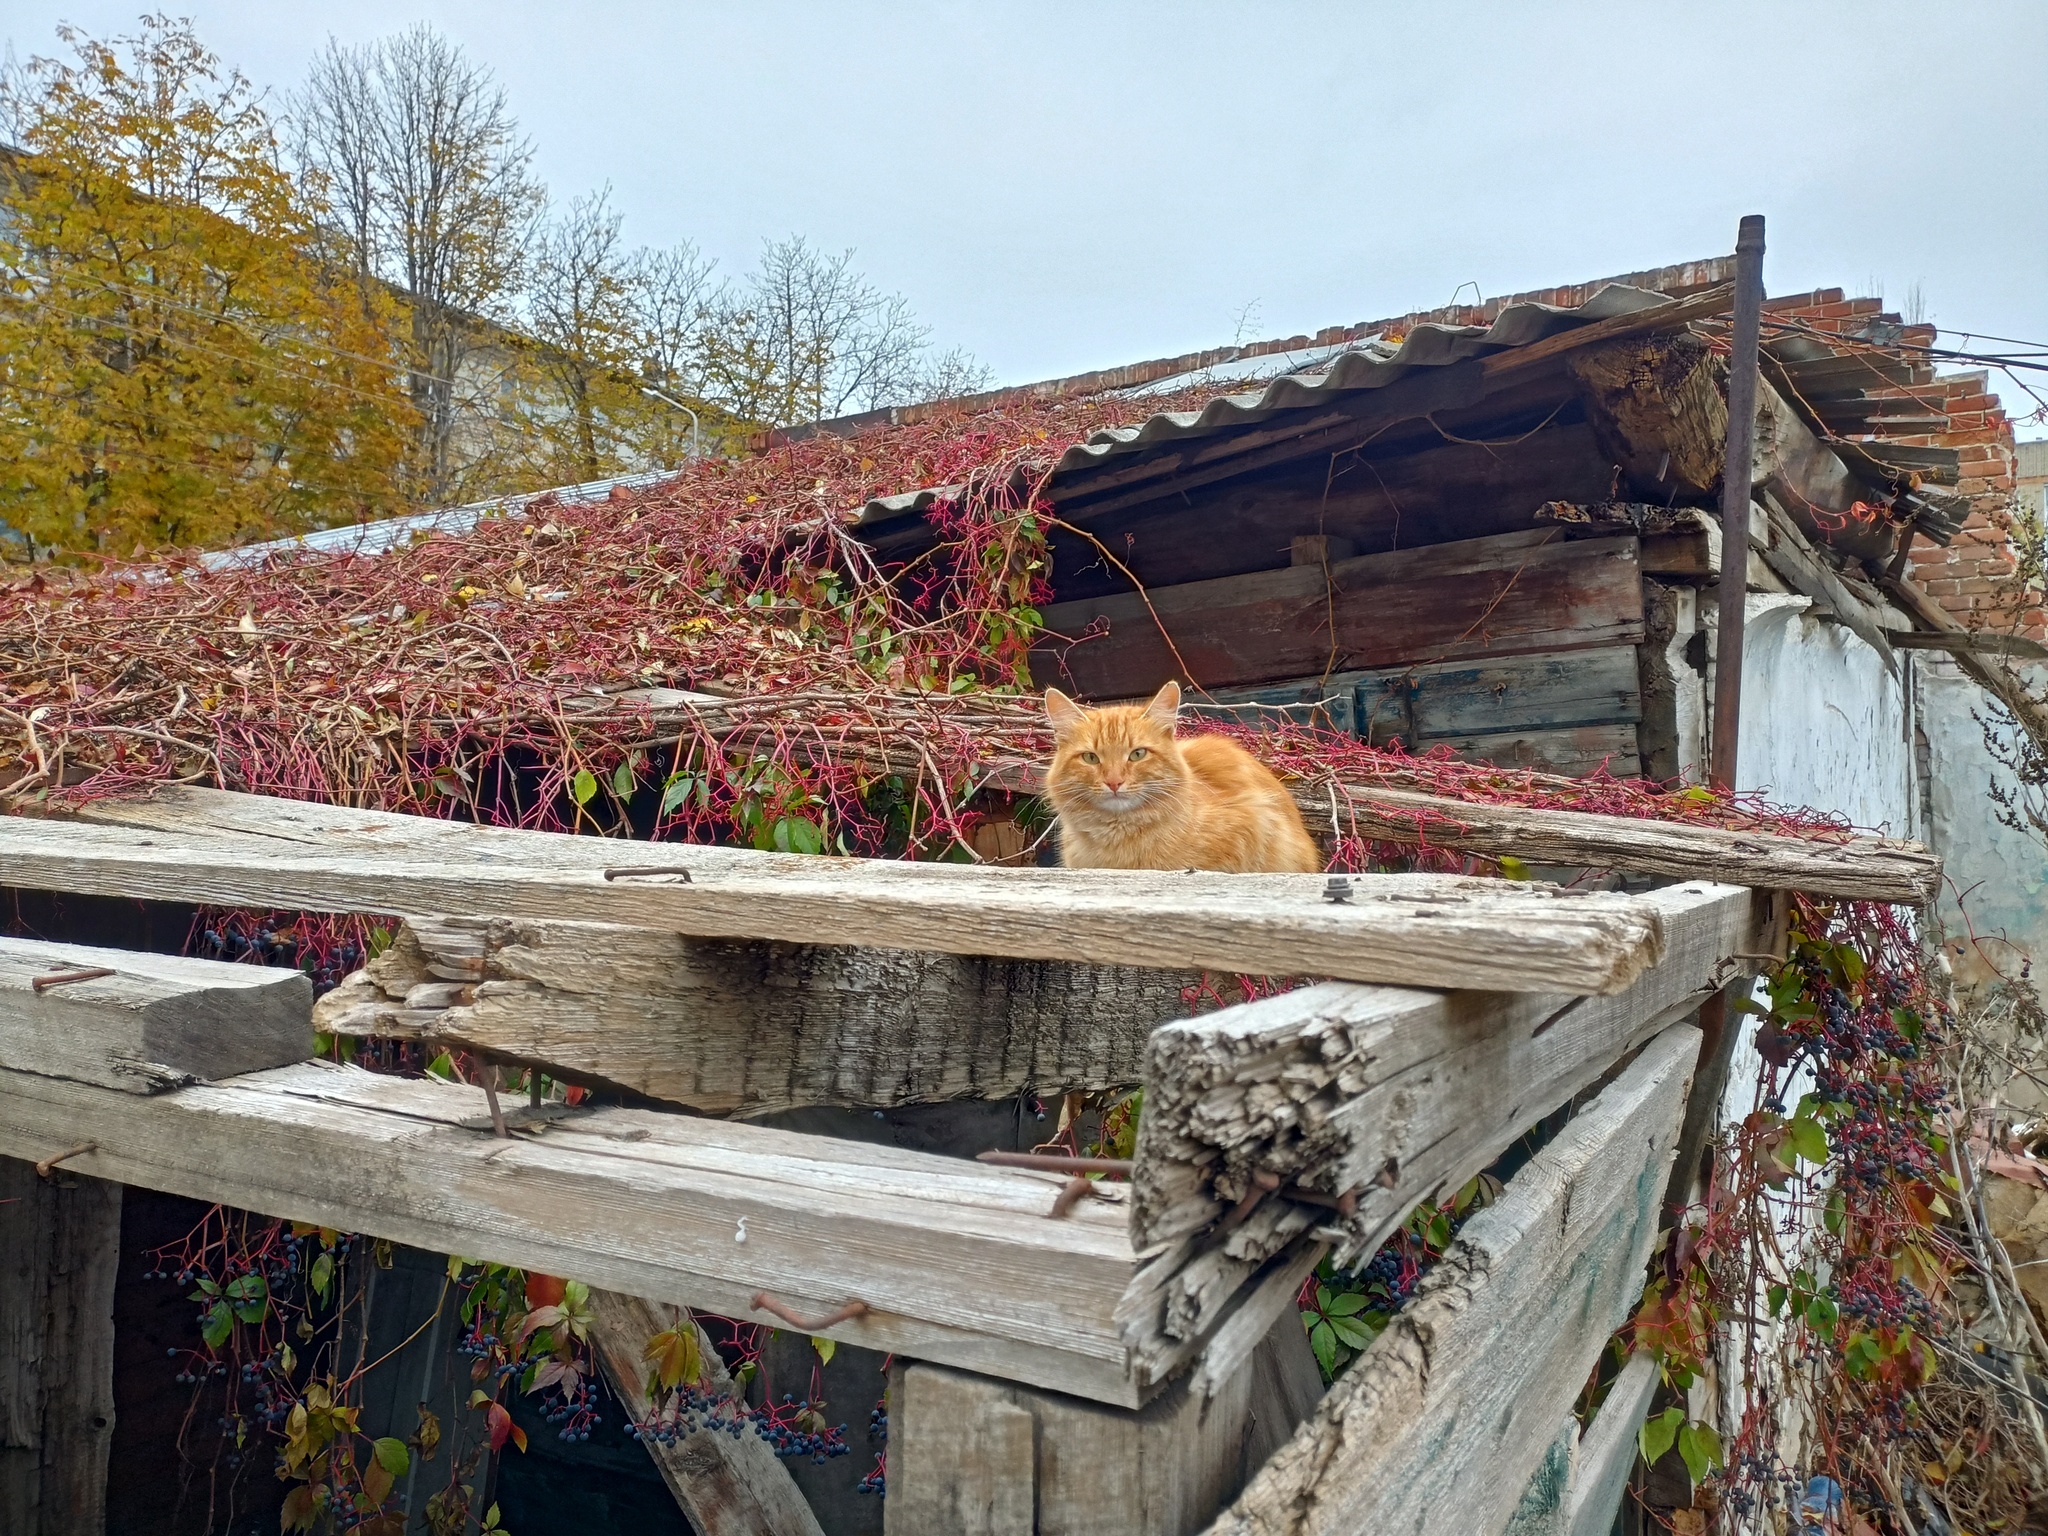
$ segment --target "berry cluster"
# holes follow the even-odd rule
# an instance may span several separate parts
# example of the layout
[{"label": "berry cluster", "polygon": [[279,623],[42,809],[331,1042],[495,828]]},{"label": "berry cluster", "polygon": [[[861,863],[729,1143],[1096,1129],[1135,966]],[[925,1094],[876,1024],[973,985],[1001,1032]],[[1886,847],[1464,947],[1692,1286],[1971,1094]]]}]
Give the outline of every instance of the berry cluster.
[{"label": "berry cluster", "polygon": [[668,1445],[700,1432],[722,1433],[736,1439],[749,1429],[761,1437],[781,1459],[807,1455],[816,1465],[849,1453],[845,1424],[828,1428],[821,1413],[823,1404],[784,1395],[782,1399],[756,1408],[716,1390],[687,1385],[679,1388],[661,1412],[645,1421],[626,1425],[627,1435]]}]

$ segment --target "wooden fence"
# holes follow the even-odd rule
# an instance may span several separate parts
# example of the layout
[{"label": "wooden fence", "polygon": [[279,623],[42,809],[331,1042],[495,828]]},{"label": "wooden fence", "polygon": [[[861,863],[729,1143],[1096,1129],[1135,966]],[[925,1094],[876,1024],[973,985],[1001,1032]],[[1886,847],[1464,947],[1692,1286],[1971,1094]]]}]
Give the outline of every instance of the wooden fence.
[{"label": "wooden fence", "polygon": [[[1776,947],[1780,897],[1694,880],[1636,896],[1444,877],[1232,877],[885,864],[525,833],[189,790],[95,810],[92,823],[0,818],[0,885],[402,918],[391,949],[317,1006],[323,1029],[434,1041],[693,1109],[583,1108],[497,1131],[482,1089],[311,1060],[314,1005],[297,973],[12,940],[0,942],[0,1159],[16,1204],[0,1206],[0,1322],[16,1345],[0,1363],[0,1522],[11,1532],[98,1530],[54,1509],[103,1477],[108,1436],[110,1230],[124,1183],[584,1280],[600,1288],[598,1353],[628,1405],[642,1400],[638,1347],[676,1305],[745,1318],[777,1305],[823,1336],[892,1353],[888,1531],[1001,1533],[1604,1530],[1620,1497],[1649,1384],[1632,1366],[1582,1437],[1571,1409],[1600,1351],[1640,1291],[1701,1046],[1693,1015]],[[1132,1176],[1071,1196],[1067,1173],[946,1158],[748,1124],[766,1109],[1052,1094],[1140,1081],[1146,1095]],[[1389,1330],[1325,1393],[1292,1303],[1322,1256],[1367,1257],[1417,1203],[1455,1191],[1539,1120],[1568,1104],[1578,1113],[1464,1230]],[[820,1527],[762,1442],[704,1433],[652,1452],[700,1532],[816,1532]],[[1180,989],[1201,971],[1333,979],[1189,1019]],[[52,1283],[64,1265],[95,1267],[93,1290]],[[27,1166],[68,1152],[45,1179]]]}]

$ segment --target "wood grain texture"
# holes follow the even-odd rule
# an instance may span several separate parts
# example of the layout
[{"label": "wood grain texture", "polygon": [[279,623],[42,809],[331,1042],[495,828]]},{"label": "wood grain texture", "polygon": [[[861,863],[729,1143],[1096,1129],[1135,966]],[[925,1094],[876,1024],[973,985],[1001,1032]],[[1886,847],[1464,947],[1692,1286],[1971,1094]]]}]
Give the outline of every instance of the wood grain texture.
[{"label": "wood grain texture", "polygon": [[105,1483],[113,1430],[113,1295],[120,1245],[121,1187],[64,1170],[45,1181],[29,1162],[0,1155],[0,1530],[11,1536],[101,1536],[105,1529]]},{"label": "wood grain texture", "polygon": [[519,919],[432,918],[407,921],[384,954],[319,1002],[319,1028],[341,1034],[423,1037],[618,1085],[711,1113],[748,1115],[813,1104],[865,1107],[1101,1089],[1137,1082],[1146,1038],[1158,1023],[1189,1011],[1182,994],[1196,974],[1083,963],[1016,961],[892,950],[692,939],[655,930]]},{"label": "wood grain texture", "polygon": [[1142,1401],[1113,1312],[1135,1268],[1122,1189],[1113,1185],[1057,1222],[1046,1217],[1062,1177],[674,1113],[619,1109],[594,1110],[508,1141],[460,1126],[485,1114],[481,1090],[434,1080],[399,1079],[317,1061],[147,1097],[17,1072],[0,1072],[0,1155],[37,1158],[90,1138],[98,1148],[67,1163],[93,1176],[560,1275],[651,1300],[746,1318],[757,1290],[813,1316],[859,1297],[871,1312],[822,1332],[845,1342],[951,1364],[1133,1407]]},{"label": "wood grain texture", "polygon": [[[1534,864],[1619,869],[1775,889],[1919,904],[1932,900],[1941,887],[1941,859],[1917,842],[1844,834],[1824,840],[1580,812],[1476,803],[1384,786],[1352,785],[1338,788],[1346,807],[1343,830],[1368,837],[1494,854],[1513,853]],[[522,862],[539,839],[553,861],[597,870],[617,863],[674,861],[676,846],[591,838],[565,840],[551,835],[192,787],[163,787],[147,799],[99,802],[80,812],[80,822],[181,836],[239,832],[310,853],[351,854],[403,846],[438,858]],[[1313,829],[1330,830],[1331,784],[1320,778],[1291,786]],[[1914,610],[1927,628],[1959,628],[1922,593],[1900,584],[1923,608]],[[690,860],[777,857],[690,846]],[[957,866],[916,865],[915,871],[961,872]],[[1973,657],[1967,660],[1991,678],[1996,672]]]},{"label": "wood grain texture", "polygon": [[1642,636],[1640,573],[1634,537],[1567,541],[1554,528],[1341,560],[1328,568],[1292,567],[1052,606],[1043,615],[1050,638],[1038,647],[1054,678],[1089,698],[1136,697],[1175,677],[1203,688],[1247,684],[1310,673],[1635,642]]},{"label": "wood grain texture", "polygon": [[1347,1536],[1362,1531],[1391,1536],[1452,1531],[1493,1536],[1505,1529],[1600,1350],[1638,1295],[1698,1034],[1681,1025],[1662,1034],[1512,1181],[1498,1202],[1472,1219],[1403,1311],[1325,1397],[1315,1414],[1210,1529],[1214,1536]]},{"label": "wood grain texture", "polygon": [[[736,1437],[708,1428],[701,1428],[671,1444],[643,1436],[642,1441],[698,1536],[824,1536],[819,1524],[785,1466],[751,1429]],[[635,1422],[648,1423],[655,1413],[646,1390],[648,1368],[642,1354],[652,1337],[679,1324],[679,1316],[642,1299],[593,1289],[591,1342],[608,1384]],[[702,1385],[713,1393],[738,1399],[740,1395],[708,1336],[698,1327],[699,1349],[707,1371]]]},{"label": "wood grain texture", "polygon": [[1313,833],[1330,829],[1333,790],[1341,807],[1341,830],[1366,838],[1429,844],[1492,855],[1511,854],[1535,865],[1633,871],[1750,886],[1920,905],[1933,900],[1941,885],[1942,860],[1918,842],[1846,833],[1813,839],[1685,823],[1463,801],[1398,788],[1351,786],[1319,778],[1289,785]]},{"label": "wood grain texture", "polygon": [[[40,1072],[143,1094],[298,1061],[312,1052],[312,986],[303,972],[17,938],[0,937],[0,1067]],[[36,990],[35,980],[65,973],[104,969],[114,972]]]},{"label": "wood grain texture", "polygon": [[903,1364],[891,1371],[888,1536],[947,1536],[960,1531],[1018,1530],[1038,1536],[1191,1536],[1215,1515],[1262,1463],[1315,1409],[1322,1382],[1298,1318],[1289,1313],[1215,1395],[1205,1400],[1180,1383],[1134,1414],[924,1364]]},{"label": "wood grain texture", "polygon": [[[1752,968],[1769,923],[1752,892],[1697,884],[1651,893],[1664,907],[1671,948],[1667,961],[1623,997],[1580,1000],[1328,985],[1313,987],[1162,1027],[1148,1050],[1145,1115],[1140,1125],[1132,1224],[1133,1242],[1147,1258],[1118,1310],[1137,1370],[1147,1380],[1169,1375],[1197,1340],[1227,1337],[1233,1307],[1252,1308],[1260,1273],[1311,1235],[1333,1244],[1340,1264],[1370,1254],[1420,1201],[1445,1196],[1482,1169],[1533,1122],[1570,1100],[1640,1042],[1694,1009],[1734,970]],[[1219,1219],[1262,1180],[1282,1189],[1227,1232]],[[1288,1187],[1357,1199],[1353,1216],[1285,1196]]]},{"label": "wood grain texture", "polygon": [[[1655,911],[1624,895],[1567,896],[1550,888],[1425,876],[1359,876],[1350,903],[1328,902],[1322,876],[1023,869],[808,857],[475,828],[370,853],[234,832],[141,832],[125,827],[0,817],[0,884],[123,896],[330,911],[545,918],[614,923],[702,937],[807,943],[829,934],[837,944],[1266,975],[1312,974],[1523,990],[1619,991],[1659,957]],[[689,865],[692,875],[605,879],[611,867]]]},{"label": "wood grain texture", "polygon": [[1632,722],[1549,729],[1514,730],[1465,736],[1446,736],[1422,743],[1426,747],[1445,746],[1460,760],[1576,777],[1603,771],[1613,778],[1635,778],[1642,772],[1637,726]]},{"label": "wood grain texture", "polygon": [[1647,1416],[1660,1378],[1655,1359],[1647,1353],[1632,1357],[1615,1380],[1593,1420],[1581,1436],[1572,1471],[1571,1491],[1567,1511],[1569,1536],[1610,1536],[1638,1455],[1638,1431]]}]

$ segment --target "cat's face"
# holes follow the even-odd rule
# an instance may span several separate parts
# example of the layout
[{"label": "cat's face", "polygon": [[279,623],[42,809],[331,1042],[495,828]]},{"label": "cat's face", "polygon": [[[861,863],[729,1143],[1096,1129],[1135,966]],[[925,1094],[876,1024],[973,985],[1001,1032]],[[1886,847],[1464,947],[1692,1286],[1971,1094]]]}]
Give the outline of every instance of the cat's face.
[{"label": "cat's face", "polygon": [[1089,813],[1115,816],[1140,811],[1173,796],[1185,783],[1189,774],[1175,740],[1174,726],[1179,699],[1179,684],[1170,682],[1147,705],[1089,708],[1078,705],[1057,690],[1046,691],[1047,712],[1055,733],[1055,750],[1047,781],[1050,797],[1062,814]]}]

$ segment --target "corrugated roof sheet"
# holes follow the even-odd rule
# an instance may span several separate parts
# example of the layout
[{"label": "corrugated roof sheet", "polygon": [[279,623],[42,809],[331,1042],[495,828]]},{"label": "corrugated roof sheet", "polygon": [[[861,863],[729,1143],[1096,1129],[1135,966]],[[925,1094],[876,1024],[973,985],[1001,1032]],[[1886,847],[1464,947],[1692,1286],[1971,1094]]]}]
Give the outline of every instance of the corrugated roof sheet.
[{"label": "corrugated roof sheet", "polygon": [[368,555],[379,554],[409,542],[415,534],[464,533],[485,517],[517,515],[542,498],[553,498],[562,504],[579,505],[605,500],[616,489],[641,489],[671,479],[675,471],[655,470],[394,517],[326,529],[303,535],[205,553],[200,558],[209,570],[260,562],[271,555],[292,552]]},{"label": "corrugated roof sheet", "polygon": [[[1510,305],[1488,327],[1420,324],[1395,344],[1377,338],[1347,345],[1301,371],[1283,373],[1255,391],[1219,395],[1197,412],[1161,412],[1135,426],[1107,429],[1066,450],[1055,467],[1057,473],[1081,469],[1161,444],[1247,426],[1283,411],[1318,406],[1352,393],[1385,387],[1419,368],[1443,367],[1492,353],[1530,344],[1578,326],[1679,303],[1668,295],[1610,283],[1578,306],[1568,308],[1533,302]],[[959,487],[941,485],[870,500],[861,513],[862,524],[919,512],[934,501],[958,494]],[[1152,381],[1143,390],[1148,393],[1169,381]],[[1200,384],[1200,373],[1184,381]]]}]

